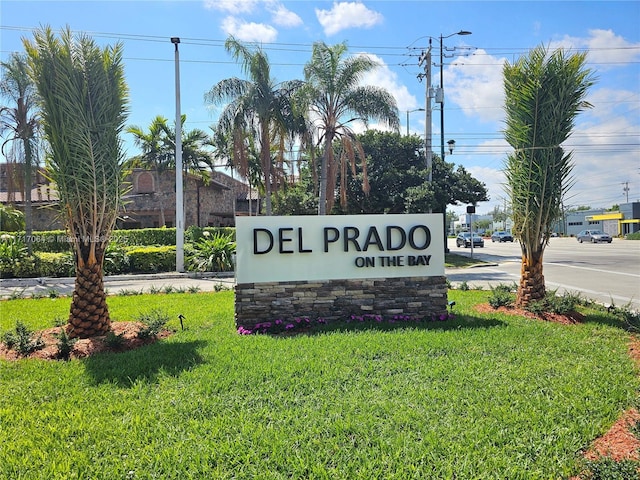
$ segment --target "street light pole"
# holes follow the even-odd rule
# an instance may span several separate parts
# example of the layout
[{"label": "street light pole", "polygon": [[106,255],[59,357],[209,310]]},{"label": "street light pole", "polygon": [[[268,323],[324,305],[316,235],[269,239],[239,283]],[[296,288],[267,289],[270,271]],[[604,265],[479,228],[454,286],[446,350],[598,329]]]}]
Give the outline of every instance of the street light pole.
[{"label": "street light pole", "polygon": [[175,215],[176,227],[176,272],[184,272],[184,202],[183,183],[182,160],[182,138],[181,125],[182,121],[181,116],[180,89],[179,52],[178,45],[180,42],[180,37],[172,37],[171,41],[175,46],[175,92],[176,104],[175,137],[176,199]]},{"label": "street light pole", "polygon": [[407,118],[406,125],[406,133],[408,137],[410,135],[409,124],[410,119],[408,114],[419,111],[423,111],[426,109],[422,108],[416,108],[418,109],[408,110],[406,113]]},{"label": "street light pole", "polygon": [[[446,36],[440,35],[440,90],[439,95],[437,95],[436,101],[440,103],[440,113],[441,159],[444,163],[445,156],[444,137],[444,97],[443,74],[444,61],[443,48],[443,39],[458,35],[464,36],[473,33],[469,31],[462,30]],[[449,252],[447,244],[447,237],[448,239],[446,224],[446,203],[442,207],[443,213],[444,237],[445,253]]]}]

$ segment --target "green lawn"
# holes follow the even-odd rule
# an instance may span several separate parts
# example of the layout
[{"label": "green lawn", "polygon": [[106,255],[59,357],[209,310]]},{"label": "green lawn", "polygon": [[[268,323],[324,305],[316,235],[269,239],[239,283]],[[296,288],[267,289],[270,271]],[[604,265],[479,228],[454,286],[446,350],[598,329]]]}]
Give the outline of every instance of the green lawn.
[{"label": "green lawn", "polygon": [[[170,326],[179,330],[177,314],[185,314],[187,330],[135,351],[66,362],[27,360],[0,363],[0,479],[344,479],[563,479],[581,471],[581,452],[635,402],[640,381],[627,351],[627,334],[603,314],[591,314],[583,325],[565,326],[503,315],[474,313],[473,304],[485,301],[490,292],[453,290],[449,298],[456,301],[454,320],[424,324],[349,325],[310,335],[283,337],[237,335],[233,322],[233,292],[108,297],[112,320],[131,320],[139,314],[160,308],[171,316]],[[8,300],[0,303],[0,331],[10,330],[19,318],[34,329],[50,327],[55,316],[66,317],[70,298]]]}]

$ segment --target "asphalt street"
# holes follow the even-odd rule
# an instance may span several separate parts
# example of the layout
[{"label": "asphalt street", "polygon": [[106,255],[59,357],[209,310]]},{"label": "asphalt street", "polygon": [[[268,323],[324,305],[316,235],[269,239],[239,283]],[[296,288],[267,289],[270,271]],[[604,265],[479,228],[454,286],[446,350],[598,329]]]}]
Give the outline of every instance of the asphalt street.
[{"label": "asphalt street", "polygon": [[[613,303],[618,306],[629,305],[635,310],[640,310],[640,241],[631,241],[616,239],[610,244],[580,244],[573,238],[553,238],[545,251],[544,266],[545,283],[547,288],[563,292],[579,293],[585,297],[607,305]],[[499,284],[511,284],[519,281],[521,256],[519,242],[493,243],[489,240],[485,242],[485,248],[474,248],[473,257],[486,263],[471,268],[445,269],[445,275],[455,288],[465,281],[469,287],[486,289]],[[162,273],[153,275],[126,275],[105,277],[105,287],[108,294],[120,294],[124,292],[183,291],[194,289],[201,291],[212,291],[223,288],[233,288],[235,281],[233,274]],[[40,278],[36,279],[0,279],[0,298],[8,298],[12,296],[25,296],[70,295],[73,290],[74,278]],[[455,247],[455,239],[449,239],[449,247],[452,253],[471,256],[471,249]]]}]

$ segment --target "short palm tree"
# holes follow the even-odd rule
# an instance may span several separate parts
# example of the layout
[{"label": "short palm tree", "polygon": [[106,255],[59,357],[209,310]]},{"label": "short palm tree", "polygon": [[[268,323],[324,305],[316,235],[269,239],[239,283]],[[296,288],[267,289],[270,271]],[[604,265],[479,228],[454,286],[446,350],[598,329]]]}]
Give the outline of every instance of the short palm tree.
[{"label": "short palm tree", "polygon": [[68,27],[58,37],[48,27],[35,31],[33,41],[24,41],[33,75],[41,101],[44,129],[50,148],[47,169],[58,191],[62,216],[73,242],[73,248],[76,265],[76,277],[69,319],[69,335],[73,337],[89,337],[106,333],[111,328],[103,281],[103,264],[105,251],[122,202],[123,188],[122,174],[123,152],[120,137],[125,124],[127,109],[127,88],[125,83],[121,44],[101,49],[89,36],[82,34],[74,36]]},{"label": "short palm tree", "polygon": [[[341,175],[341,201],[346,207],[346,172],[348,162],[354,172],[356,153],[363,163],[363,190],[368,193],[368,186],[364,153],[350,124],[358,119],[367,125],[369,120],[378,120],[386,123],[396,131],[399,126],[398,110],[394,97],[387,91],[381,87],[359,85],[363,75],[380,66],[372,59],[365,56],[356,56],[345,58],[347,47],[344,42],[330,47],[323,42],[314,43],[311,59],[304,68],[306,82],[298,96],[298,101],[304,106],[309,108],[309,118],[319,135],[317,141],[319,145],[323,145],[323,155],[321,160],[318,214],[323,215],[331,211],[334,202],[337,177]],[[333,144],[334,139],[339,139],[342,146],[342,153],[337,160],[334,155]]]},{"label": "short palm tree", "polygon": [[11,155],[4,149],[11,143],[14,147],[14,152],[19,152],[24,166],[24,173],[23,198],[25,206],[25,228],[27,249],[31,250],[32,227],[31,197],[32,177],[33,168],[37,166],[39,133],[40,135],[40,118],[39,111],[36,101],[37,94],[35,85],[29,75],[26,55],[13,53],[7,62],[1,62],[3,74],[0,84],[0,96],[6,98],[14,104],[0,107],[0,136],[7,136],[0,149],[7,159]]},{"label": "short palm tree", "polygon": [[521,275],[516,303],[524,308],[532,302],[542,300],[546,294],[543,272],[543,254],[549,240],[553,223],[560,218],[563,197],[572,184],[572,152],[566,152],[562,145],[572,133],[575,119],[580,112],[591,106],[584,100],[590,86],[595,82],[592,72],[585,68],[586,55],[582,53],[567,55],[560,49],[550,53],[544,48],[538,47],[512,65],[508,63],[503,67],[506,119],[505,138],[515,151],[506,159],[505,174],[512,207],[513,233],[519,239],[522,255]]},{"label": "short palm tree", "polygon": [[281,126],[286,124],[286,112],[291,111],[291,98],[302,82],[294,80],[277,83],[271,76],[270,66],[267,56],[261,48],[251,49],[231,36],[225,43],[225,47],[242,66],[249,79],[230,78],[220,81],[205,94],[205,101],[212,104],[219,104],[229,101],[222,111],[216,128],[221,136],[230,135],[233,143],[233,163],[238,166],[240,171],[247,170],[244,166],[248,161],[250,137],[258,148],[265,190],[266,215],[271,215],[271,194],[273,182],[273,165],[271,148],[275,137],[280,133]]}]

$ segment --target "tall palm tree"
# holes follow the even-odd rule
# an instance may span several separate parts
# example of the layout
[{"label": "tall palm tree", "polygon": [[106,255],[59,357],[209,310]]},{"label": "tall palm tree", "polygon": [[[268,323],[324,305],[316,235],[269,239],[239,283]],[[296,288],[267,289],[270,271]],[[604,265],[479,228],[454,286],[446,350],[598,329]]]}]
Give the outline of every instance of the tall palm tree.
[{"label": "tall palm tree", "polygon": [[505,172],[507,180],[507,190],[511,199],[514,235],[519,239],[522,255],[521,277],[517,295],[517,305],[525,307],[531,302],[543,299],[545,295],[545,285],[543,273],[543,254],[550,237],[552,226],[561,215],[563,197],[573,183],[572,172],[573,167],[572,152],[566,152],[561,144],[571,135],[576,116],[590,105],[584,101],[588,90],[595,81],[591,71],[585,68],[586,54],[582,53],[567,55],[561,49],[549,53],[544,47],[538,47],[512,64],[506,63],[503,69],[505,96],[506,121],[505,138],[514,150],[506,159]]},{"label": "tall palm tree", "polygon": [[69,335],[73,337],[87,337],[104,334],[111,328],[103,281],[103,268],[104,254],[122,202],[123,189],[122,164],[124,159],[120,135],[124,128],[127,111],[127,88],[125,83],[121,44],[100,48],[89,36],[82,34],[74,35],[68,27],[57,37],[48,26],[34,32],[34,39],[24,41],[33,75],[41,101],[44,129],[50,148],[48,171],[58,190],[62,216],[73,241],[73,248],[76,266],[76,277],[69,319]]},{"label": "tall palm tree", "polygon": [[[354,120],[360,120],[367,126],[370,119],[382,121],[397,130],[399,126],[398,110],[394,97],[384,89],[379,87],[360,85],[363,76],[380,65],[368,56],[356,56],[345,58],[348,46],[344,43],[328,46],[323,42],[314,43],[311,59],[304,68],[306,82],[298,97],[301,103],[310,108],[310,119],[319,133],[318,144],[324,146],[320,170],[319,202],[318,211],[319,215],[325,215],[333,206],[337,178],[340,171],[342,191],[346,193],[346,168],[349,161],[353,172],[356,153],[360,157],[363,167],[363,191],[368,191],[365,160],[363,151],[350,125]],[[337,161],[334,154],[333,145],[334,139],[340,139],[342,147],[342,153]],[[341,201],[344,205],[347,199],[342,192]]]},{"label": "tall palm tree", "polygon": [[253,138],[258,148],[265,190],[266,214],[271,216],[271,195],[273,180],[271,147],[273,139],[285,121],[286,112],[290,111],[291,97],[303,82],[295,80],[278,83],[272,78],[268,57],[260,47],[252,49],[230,36],[225,43],[225,47],[235,60],[240,62],[245,73],[250,79],[229,78],[220,81],[205,94],[205,101],[212,104],[219,104],[229,101],[222,112],[216,128],[223,134],[230,133],[233,143],[233,160],[236,165],[246,164],[248,160],[249,137]]},{"label": "tall palm tree", "polygon": [[40,130],[40,116],[36,101],[37,94],[35,85],[29,75],[26,55],[13,53],[8,61],[0,63],[4,74],[0,83],[0,95],[10,100],[14,105],[1,106],[0,111],[0,136],[7,137],[0,148],[6,159],[13,155],[4,149],[10,144],[14,146],[13,153],[19,152],[24,166],[24,174],[23,197],[25,208],[25,228],[27,248],[31,251],[32,230],[33,226],[31,204],[32,173],[37,164],[38,143]]}]

